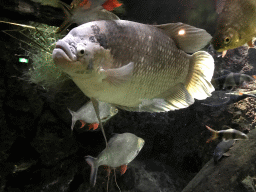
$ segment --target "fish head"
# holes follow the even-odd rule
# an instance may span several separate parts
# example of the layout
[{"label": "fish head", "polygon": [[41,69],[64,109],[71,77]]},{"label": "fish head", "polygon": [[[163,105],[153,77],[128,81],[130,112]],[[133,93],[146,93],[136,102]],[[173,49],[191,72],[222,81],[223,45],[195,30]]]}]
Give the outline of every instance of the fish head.
[{"label": "fish head", "polygon": [[246,135],[248,134],[242,133],[240,136],[241,139],[245,139],[246,140],[250,138]]},{"label": "fish head", "polygon": [[223,151],[220,147],[217,146],[214,151],[213,156],[214,162],[217,163],[221,157],[222,157],[224,152]]},{"label": "fish head", "polygon": [[224,29],[217,31],[219,32],[215,34],[211,42],[214,48],[217,52],[222,52],[226,50],[237,48],[237,47],[242,45],[245,43],[242,43],[240,39],[241,39],[239,33],[235,30],[232,28],[222,28]]},{"label": "fish head", "polygon": [[110,115],[111,117],[117,114],[118,113],[118,109],[116,107],[112,106],[110,108]]},{"label": "fish head", "polygon": [[106,115],[105,117],[101,117],[102,122],[105,122],[118,113],[118,109],[112,105],[108,104],[105,104],[107,114],[106,112],[105,116]]},{"label": "fish head", "polygon": [[142,138],[138,138],[137,149],[137,153],[139,153],[143,146],[144,146],[145,142]]},{"label": "fish head", "polygon": [[79,27],[72,29],[67,36],[57,42],[52,54],[55,65],[61,68],[63,71],[71,76],[76,76],[90,74],[93,70],[97,68],[95,64],[100,62],[95,62],[95,58],[101,58],[97,56],[106,50],[96,41],[95,35],[90,27]]}]

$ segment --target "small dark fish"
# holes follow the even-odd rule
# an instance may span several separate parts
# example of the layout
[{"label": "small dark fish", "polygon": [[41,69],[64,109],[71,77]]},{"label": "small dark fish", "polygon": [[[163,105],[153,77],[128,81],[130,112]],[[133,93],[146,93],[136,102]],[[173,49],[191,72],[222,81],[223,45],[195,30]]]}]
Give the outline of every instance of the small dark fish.
[{"label": "small dark fish", "polygon": [[247,135],[239,131],[234,129],[230,129],[224,130],[216,131],[212,129],[208,126],[206,126],[207,129],[212,132],[212,137],[207,140],[207,144],[208,143],[212,140],[218,139],[221,140],[236,140],[249,139]]},{"label": "small dark fish", "polygon": [[213,154],[214,162],[215,163],[217,163],[222,156],[224,155],[228,156],[229,155],[225,153],[231,148],[229,147],[232,147],[235,141],[236,140],[229,140],[227,141],[223,141],[219,143],[215,149]]},{"label": "small dark fish", "polygon": [[86,158],[85,158],[87,162],[91,167],[90,181],[93,186],[94,186],[96,182],[97,172],[99,166],[104,165],[108,166],[111,168],[116,168],[122,166],[122,174],[126,171],[126,167],[138,154],[144,145],[145,141],[141,138],[140,138],[133,134],[129,133],[125,133],[121,134],[117,134],[109,140],[108,144],[108,148],[104,149],[98,156],[97,158],[94,158],[90,156],[86,156]]},{"label": "small dark fish", "polygon": [[215,50],[219,52],[224,52],[224,56],[226,51],[230,49],[234,49],[247,43],[249,47],[253,47],[252,39],[256,34],[256,0],[217,0],[217,13],[219,13],[219,16],[217,24],[217,30],[212,40],[213,45]]},{"label": "small dark fish", "polygon": [[254,78],[248,75],[239,73],[234,73],[232,72],[230,73],[214,79],[211,81],[215,88],[216,89],[225,89],[229,87],[241,86],[245,83],[250,82],[255,80]]}]

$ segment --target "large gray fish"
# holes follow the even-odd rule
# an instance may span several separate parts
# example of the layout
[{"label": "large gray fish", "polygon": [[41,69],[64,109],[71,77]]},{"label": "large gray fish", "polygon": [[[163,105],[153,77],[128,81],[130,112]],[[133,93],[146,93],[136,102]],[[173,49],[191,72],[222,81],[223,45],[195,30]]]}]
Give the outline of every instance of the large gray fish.
[{"label": "large gray fish", "polygon": [[123,20],[116,20],[114,21],[96,21],[87,23],[79,26],[71,30],[68,35],[56,43],[56,47],[53,52],[53,59],[56,65],[69,75],[79,88],[90,98],[113,104],[121,108],[132,111],[160,112],[185,108],[194,103],[194,98],[202,100],[210,96],[214,88],[210,82],[214,71],[214,61],[211,55],[203,51],[199,51],[190,56],[183,51],[192,53],[202,48],[210,41],[211,37],[205,30],[200,29],[181,23],[177,23],[154,26]]},{"label": "large gray fish", "polygon": [[[145,141],[141,138],[140,138],[133,134],[129,133],[125,133],[121,134],[117,134],[109,140],[108,146],[109,147],[105,149],[98,155],[97,159],[90,156],[86,156],[86,160],[91,167],[90,183],[94,186],[96,182],[96,180],[98,167],[102,165],[106,165],[110,167],[111,168],[116,168],[122,166],[126,167],[138,154],[144,145]],[[126,170],[126,169],[121,173],[123,174]]]},{"label": "large gray fish", "polygon": [[256,36],[256,24],[255,26],[256,18],[256,0],[217,0],[217,11],[220,15],[217,24],[217,28],[216,33],[213,38],[212,43],[215,49],[219,52],[225,51],[229,49],[233,49],[243,45],[246,43],[252,48],[252,38]]}]

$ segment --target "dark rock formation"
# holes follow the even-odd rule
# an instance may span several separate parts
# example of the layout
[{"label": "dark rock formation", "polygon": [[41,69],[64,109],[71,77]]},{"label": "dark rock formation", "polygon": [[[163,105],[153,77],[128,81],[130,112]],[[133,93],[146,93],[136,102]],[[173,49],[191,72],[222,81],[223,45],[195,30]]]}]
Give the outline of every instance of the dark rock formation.
[{"label": "dark rock formation", "polygon": [[[256,130],[252,130],[248,135],[250,140],[239,141],[233,146],[229,152],[230,156],[221,160],[217,165],[215,165],[212,158],[208,163],[207,162],[204,166],[199,172],[189,183],[184,189],[183,192],[192,192],[196,191],[213,192],[220,191],[218,192],[233,191],[240,192],[250,191],[243,184],[248,176],[255,178],[256,176],[255,169],[256,171],[256,163],[255,161],[256,157],[256,153],[255,149],[256,145]],[[255,186],[251,186],[251,191],[255,191]]]}]

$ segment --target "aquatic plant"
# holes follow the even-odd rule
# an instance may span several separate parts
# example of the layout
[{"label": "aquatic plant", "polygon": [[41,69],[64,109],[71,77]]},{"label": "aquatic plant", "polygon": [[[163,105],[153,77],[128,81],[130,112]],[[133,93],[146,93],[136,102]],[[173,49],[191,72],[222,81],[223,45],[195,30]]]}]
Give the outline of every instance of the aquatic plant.
[{"label": "aquatic plant", "polygon": [[45,89],[56,88],[62,83],[69,79],[67,75],[65,74],[54,65],[52,57],[52,52],[55,46],[56,41],[64,35],[54,33],[58,27],[38,23],[34,22],[30,22],[29,25],[25,25],[7,22],[10,24],[19,26],[18,30],[4,31],[4,32],[22,42],[21,48],[25,50],[26,56],[28,56],[31,61],[31,65],[28,70],[24,71],[22,79],[29,81],[30,83],[34,83],[41,86]]}]

